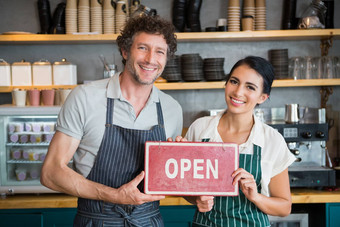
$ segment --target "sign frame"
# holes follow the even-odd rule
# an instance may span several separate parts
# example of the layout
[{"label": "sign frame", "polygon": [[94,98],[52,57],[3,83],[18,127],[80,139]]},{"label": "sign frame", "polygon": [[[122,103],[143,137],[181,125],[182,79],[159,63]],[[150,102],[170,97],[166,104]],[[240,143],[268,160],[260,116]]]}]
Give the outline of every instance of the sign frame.
[{"label": "sign frame", "polygon": [[[178,195],[182,196],[186,195],[191,196],[205,195],[216,196],[239,196],[239,184],[232,185],[232,179],[231,175],[239,166],[239,156],[238,145],[233,143],[199,142],[175,142],[147,141],[145,144],[145,167],[144,190],[145,194],[162,195]],[[184,177],[185,173],[183,167],[193,166],[192,172],[198,173],[194,169],[197,165],[192,164],[189,158],[178,158],[181,154],[184,157],[194,156],[196,160],[201,160],[205,158],[212,158],[215,154],[218,159],[217,164],[215,158],[215,166],[218,170],[223,170],[225,174],[218,174],[218,176],[208,173],[208,159],[206,159],[206,170],[201,169],[204,167],[199,166],[199,173],[206,173],[206,176],[215,176],[215,179],[202,179],[204,180],[191,179],[191,182],[185,182]],[[173,179],[178,181],[181,178],[178,184],[170,180],[168,184],[169,174],[175,174],[176,164],[178,169],[183,168],[178,173]],[[158,163],[163,164],[164,169],[157,167]],[[173,155],[178,156],[175,158],[166,159]],[[214,185],[216,185],[217,190],[213,190]],[[213,164],[209,161],[211,169]],[[186,164],[181,162],[186,159]],[[184,187],[185,183],[189,188]],[[168,165],[170,159],[172,162]],[[194,175],[190,173],[192,177]]]}]

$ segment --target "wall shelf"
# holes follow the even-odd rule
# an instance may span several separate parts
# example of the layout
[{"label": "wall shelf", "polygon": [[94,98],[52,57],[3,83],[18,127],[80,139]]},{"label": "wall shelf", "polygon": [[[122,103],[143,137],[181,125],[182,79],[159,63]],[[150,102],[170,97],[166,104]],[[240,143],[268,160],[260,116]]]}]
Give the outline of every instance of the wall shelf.
[{"label": "wall shelf", "polygon": [[[201,82],[173,82],[159,83],[155,83],[155,86],[162,90],[181,90],[204,89],[223,89],[226,81],[207,82],[203,81]],[[340,86],[340,79],[321,79],[299,80],[290,80],[275,80],[273,83],[273,87],[298,87],[319,86]],[[51,86],[20,86],[0,87],[0,93],[5,93],[11,92],[14,88],[25,89],[60,89],[73,88],[77,85],[59,85],[57,86],[53,85]]]},{"label": "wall shelf", "polygon": [[[255,41],[300,40],[302,41],[307,40],[340,39],[340,29],[313,29],[309,30],[270,30],[262,31],[240,32],[207,32],[185,33],[177,33],[178,42],[217,42],[221,41],[230,42],[251,42]],[[0,45],[15,44],[13,45],[28,44],[34,45],[49,44],[110,44],[115,43],[118,34],[81,34],[69,35],[61,34],[55,35],[33,34],[25,34],[7,35],[0,35]],[[202,89],[223,89],[226,82],[222,81],[216,82],[187,82],[165,83],[156,83],[157,87],[162,90],[179,90]],[[314,79],[312,80],[275,80],[272,87],[297,87],[320,86],[340,86],[340,79]],[[76,86],[30,86],[26,87],[0,87],[0,93],[10,92],[15,88],[30,89],[34,88],[39,89],[48,89],[53,88],[57,89],[62,88],[72,88]]]},{"label": "wall shelf", "polygon": [[[219,81],[215,82],[186,82],[164,83],[155,83],[155,84],[159,89],[164,90],[178,90],[201,89],[223,89],[225,84],[225,81]],[[321,79],[299,80],[290,80],[286,79],[288,80],[275,80],[273,83],[273,87],[298,87],[319,86],[340,86],[340,79]]]},{"label": "wall shelf", "polygon": [[12,92],[13,89],[23,89],[27,90],[32,89],[37,89],[41,90],[46,89],[67,89],[76,87],[76,85],[51,85],[49,86],[0,86],[0,93],[5,93]]},{"label": "wall shelf", "polygon": [[[247,42],[252,41],[264,41],[287,40],[319,40],[325,38],[333,37],[333,39],[340,39],[340,29],[314,29],[312,30],[272,30],[244,32],[204,32],[182,33],[176,33],[179,42],[211,42],[226,41],[230,42],[232,41],[239,42],[243,41]],[[72,35],[58,34],[54,35],[50,34],[20,34],[16,35],[0,35],[0,44],[36,44],[34,45],[43,44],[109,44],[115,42],[118,34],[78,34]]]}]

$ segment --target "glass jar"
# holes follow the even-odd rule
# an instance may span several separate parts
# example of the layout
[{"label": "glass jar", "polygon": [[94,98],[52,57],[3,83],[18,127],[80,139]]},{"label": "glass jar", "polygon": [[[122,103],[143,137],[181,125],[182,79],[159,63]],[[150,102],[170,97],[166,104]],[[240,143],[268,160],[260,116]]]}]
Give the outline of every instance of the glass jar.
[{"label": "glass jar", "polygon": [[325,14],[327,9],[324,4],[321,0],[313,0],[311,3],[303,13],[298,26],[299,29],[320,29],[318,28],[324,29],[325,27]]}]

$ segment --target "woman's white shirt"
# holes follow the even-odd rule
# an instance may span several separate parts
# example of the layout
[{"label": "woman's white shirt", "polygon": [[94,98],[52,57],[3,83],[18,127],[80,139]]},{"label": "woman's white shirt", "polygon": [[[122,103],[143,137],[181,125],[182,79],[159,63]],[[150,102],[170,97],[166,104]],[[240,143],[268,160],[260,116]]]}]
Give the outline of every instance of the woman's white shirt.
[{"label": "woman's white shirt", "polygon": [[[239,154],[253,154],[253,146],[254,144],[261,147],[261,167],[262,171],[261,186],[261,193],[269,197],[269,190],[268,188],[271,178],[280,173],[295,161],[295,156],[290,152],[282,135],[277,130],[262,122],[254,116],[254,123],[250,135],[245,143],[239,145]],[[185,137],[190,141],[196,142],[200,142],[204,139],[209,139],[209,142],[223,142],[220,135],[219,135],[217,127],[221,118],[225,111],[223,111],[214,116],[209,116],[200,118],[193,122],[188,131]]]}]

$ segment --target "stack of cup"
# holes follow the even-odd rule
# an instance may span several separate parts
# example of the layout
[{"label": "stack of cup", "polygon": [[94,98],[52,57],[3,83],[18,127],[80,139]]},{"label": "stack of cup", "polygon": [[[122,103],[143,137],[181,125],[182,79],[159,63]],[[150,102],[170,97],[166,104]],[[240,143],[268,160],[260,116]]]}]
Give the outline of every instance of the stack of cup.
[{"label": "stack of cup", "polygon": [[32,90],[28,90],[28,97],[29,105],[34,106],[39,106],[40,104],[40,90],[34,89],[30,89]]},{"label": "stack of cup", "polygon": [[53,89],[46,89],[41,91],[42,98],[42,102],[44,106],[53,106],[54,104],[55,90]]},{"label": "stack of cup", "polygon": [[66,5],[65,14],[65,18],[66,34],[70,34],[77,33],[77,0],[67,0]]},{"label": "stack of cup", "polygon": [[[243,16],[252,16],[252,18],[255,18],[255,0],[244,0],[243,9]],[[253,29],[251,30],[255,30],[255,24],[253,21]]]},{"label": "stack of cup", "polygon": [[340,78],[340,57],[335,56],[334,59],[334,65],[336,73],[336,78]]},{"label": "stack of cup", "polygon": [[306,67],[305,65],[306,70],[305,75],[305,79],[314,79],[315,77],[315,73],[313,72],[317,71],[315,69],[315,65],[313,61],[313,57],[309,56],[307,56],[305,57],[305,61]]},{"label": "stack of cup", "polygon": [[252,31],[254,27],[254,20],[252,16],[248,15],[244,15],[242,18],[242,31]]},{"label": "stack of cup", "polygon": [[90,11],[89,0],[79,0],[78,7],[78,28],[79,32],[83,32],[87,33],[90,32]]},{"label": "stack of cup", "polygon": [[72,90],[73,89],[60,89],[59,92],[59,105],[63,105],[66,99]]},{"label": "stack of cup", "polygon": [[96,32],[94,33],[102,34],[103,21],[102,16],[102,6],[99,2],[98,0],[91,0],[90,8],[91,24],[91,32]]},{"label": "stack of cup", "polygon": [[114,10],[112,3],[111,5],[111,0],[104,0],[103,3],[103,15],[104,31],[103,29],[104,34],[114,34],[115,32],[115,8]]},{"label": "stack of cup", "polygon": [[295,80],[300,79],[304,79],[305,73],[306,72],[305,67],[306,66],[305,62],[305,58],[303,57],[291,57],[289,60],[289,77]]},{"label": "stack of cup", "polygon": [[26,104],[26,90],[16,89],[15,88],[12,92],[12,100],[14,105],[19,106],[25,106]]},{"label": "stack of cup", "polygon": [[125,2],[126,1],[118,1],[116,7],[116,28],[115,33],[120,33],[120,32],[124,27],[126,23],[127,19],[127,13],[126,15],[127,9]]},{"label": "stack of cup", "polygon": [[240,31],[240,1],[238,0],[229,0],[228,7],[228,21],[227,19],[228,25],[228,31]]},{"label": "stack of cup", "polygon": [[338,57],[328,56],[323,56],[321,57],[322,65],[322,78],[327,79],[332,79],[337,78],[337,67]]},{"label": "stack of cup", "polygon": [[255,3],[255,30],[266,30],[266,7],[265,0],[256,0]]}]

